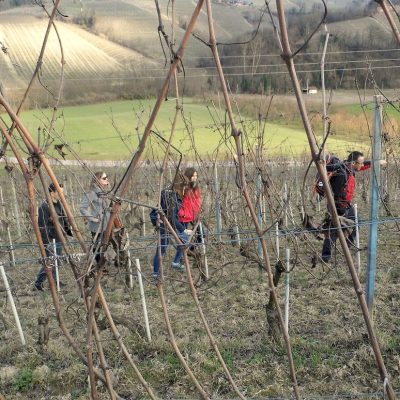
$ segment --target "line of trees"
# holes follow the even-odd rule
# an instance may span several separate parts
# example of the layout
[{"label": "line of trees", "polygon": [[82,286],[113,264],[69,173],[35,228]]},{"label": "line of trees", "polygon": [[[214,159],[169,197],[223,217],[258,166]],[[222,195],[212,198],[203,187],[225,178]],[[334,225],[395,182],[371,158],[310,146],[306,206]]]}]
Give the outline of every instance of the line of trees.
[{"label": "line of trees", "polygon": [[[353,28],[357,20],[346,19],[349,28],[330,35],[326,59],[326,71],[325,78],[327,86],[333,88],[353,88],[355,76],[362,84],[366,79],[369,84],[376,83],[379,87],[390,88],[399,87],[400,81],[389,67],[396,66],[398,62],[386,60],[395,58],[391,49],[398,47],[390,31],[385,30],[381,24],[374,23],[372,14],[371,23],[366,28],[362,21],[358,29]],[[282,67],[283,61],[280,57],[271,57],[281,53],[275,34],[271,28],[258,33],[257,37],[249,44],[225,46],[221,47],[222,63],[228,72],[230,84],[240,92],[255,93],[261,90],[277,93],[286,93],[291,87],[288,76]],[[325,34],[322,28],[304,48],[295,61],[301,78],[303,82],[309,81],[312,85],[319,86],[320,80],[320,68],[319,64],[325,40]],[[293,51],[300,47],[315,28],[321,19],[324,11],[316,5],[311,12],[302,14],[298,12],[290,15],[288,19],[289,33]],[[360,17],[375,10],[375,5],[370,5],[358,11],[351,7],[350,17]],[[328,14],[335,20],[344,18],[343,10]],[[369,52],[373,49],[388,50],[377,52]],[[372,69],[372,73],[368,69],[370,65]],[[371,60],[385,60],[380,62]]]}]

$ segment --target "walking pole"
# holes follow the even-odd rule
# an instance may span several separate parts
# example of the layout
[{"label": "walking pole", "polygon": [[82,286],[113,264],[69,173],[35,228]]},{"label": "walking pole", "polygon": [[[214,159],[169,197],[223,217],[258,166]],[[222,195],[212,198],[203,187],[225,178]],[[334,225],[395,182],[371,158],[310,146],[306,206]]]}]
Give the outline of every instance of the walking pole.
[{"label": "walking pole", "polygon": [[19,318],[15,305],[11,291],[6,274],[4,269],[4,265],[0,264],[0,272],[2,276],[9,301],[11,305],[12,310],[17,326],[17,327],[21,341],[23,346],[26,344]]},{"label": "walking pole", "polygon": [[140,263],[139,259],[135,259],[136,266],[138,275],[138,279],[140,291],[140,295],[143,309],[144,316],[145,326],[148,342],[151,342],[151,336],[148,318],[147,308],[146,303],[144,290],[142,276],[141,270]]},{"label": "walking pole", "polygon": [[53,251],[54,265],[56,277],[56,282],[57,290],[59,293],[60,289],[59,277],[58,262],[58,257],[57,252],[56,241],[57,240],[53,239]]},{"label": "walking pole", "polygon": [[354,204],[355,221],[356,227],[355,225],[356,235],[356,246],[357,250],[356,255],[357,271],[360,276],[361,268],[361,264],[360,245],[359,224],[358,215],[358,208],[357,204]]},{"label": "walking pole", "polygon": [[206,254],[206,248],[204,239],[202,222],[199,222],[199,228],[200,232],[201,244],[202,254],[204,258],[204,263],[205,275],[208,280],[209,277],[208,262]]}]

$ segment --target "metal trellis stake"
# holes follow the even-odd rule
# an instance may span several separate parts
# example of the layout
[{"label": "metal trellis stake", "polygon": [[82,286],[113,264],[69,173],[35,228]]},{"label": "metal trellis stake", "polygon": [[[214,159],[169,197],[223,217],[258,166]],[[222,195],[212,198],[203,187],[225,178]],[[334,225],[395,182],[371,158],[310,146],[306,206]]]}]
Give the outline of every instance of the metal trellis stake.
[{"label": "metal trellis stake", "polygon": [[204,262],[205,275],[208,280],[209,277],[208,262],[206,252],[206,247],[204,238],[204,234],[202,222],[199,222],[199,226],[201,245],[201,251],[203,256]]},{"label": "metal trellis stake", "polygon": [[358,212],[358,208],[357,204],[354,204],[355,221],[356,237],[356,243],[357,251],[356,255],[357,271],[360,276],[361,268],[361,264],[360,245],[360,232],[359,225]]},{"label": "metal trellis stake", "polygon": [[372,177],[371,182],[372,182],[370,194],[370,222],[371,220],[368,242],[368,254],[366,293],[368,308],[371,315],[373,307],[375,284],[377,257],[378,215],[379,213],[379,195],[380,173],[381,145],[382,113],[381,96],[374,96],[375,108],[373,140],[372,159]]},{"label": "metal trellis stake", "polygon": [[54,238],[52,243],[53,247],[53,253],[54,263],[53,267],[55,268],[56,282],[57,291],[59,292],[60,290],[59,270],[58,267],[58,257],[56,241]]}]

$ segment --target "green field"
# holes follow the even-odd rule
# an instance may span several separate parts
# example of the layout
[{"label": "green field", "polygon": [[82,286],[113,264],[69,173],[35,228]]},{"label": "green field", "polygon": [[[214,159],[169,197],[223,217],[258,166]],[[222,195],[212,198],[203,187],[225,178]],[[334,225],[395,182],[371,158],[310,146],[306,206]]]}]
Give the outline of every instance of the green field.
[{"label": "green field", "polygon": [[[57,133],[53,135],[54,140],[49,149],[49,154],[54,155],[54,144],[59,144],[65,141],[82,159],[103,160],[128,160],[138,143],[138,136],[142,134],[155,100],[150,100],[119,101],[90,105],[67,107],[59,110],[57,120],[55,125]],[[212,108],[208,109],[206,105],[197,103],[189,99],[185,99],[183,106],[185,117],[193,128],[193,136],[197,152],[206,159],[223,158],[231,148],[230,127],[225,132],[222,127],[226,116],[222,110],[216,111]],[[268,157],[282,156],[288,158],[307,152],[308,147],[304,131],[277,124],[267,123],[265,127],[264,142],[264,154]],[[34,137],[38,140],[38,131],[43,132],[43,128],[47,127],[50,110],[35,110],[25,112],[21,115],[22,120]],[[170,100],[163,103],[153,128],[168,138],[175,111],[175,100]],[[191,137],[186,129],[180,114],[173,142],[182,152],[185,159],[192,159],[194,155]],[[328,145],[330,150],[340,154],[353,147],[354,143],[341,139],[329,139]],[[246,122],[242,125],[237,117],[238,125],[246,129],[248,140],[246,147],[253,146],[257,132],[256,123]],[[151,157],[150,151],[154,156],[160,156],[163,152],[162,148],[157,140],[151,140],[146,156]],[[67,159],[74,158],[71,151],[67,151]],[[43,133],[39,138],[39,142],[43,143]]]},{"label": "green field", "polygon": [[[389,103],[384,104],[383,111],[387,116],[396,120],[400,123],[400,114],[398,110],[394,108],[399,107],[399,103],[393,102],[395,106],[391,106]],[[359,104],[355,104],[353,105],[348,105],[344,107],[349,112],[354,115],[361,115],[363,112],[362,108]],[[373,102],[371,101],[367,106],[365,110],[368,116],[372,117],[375,106]]]}]

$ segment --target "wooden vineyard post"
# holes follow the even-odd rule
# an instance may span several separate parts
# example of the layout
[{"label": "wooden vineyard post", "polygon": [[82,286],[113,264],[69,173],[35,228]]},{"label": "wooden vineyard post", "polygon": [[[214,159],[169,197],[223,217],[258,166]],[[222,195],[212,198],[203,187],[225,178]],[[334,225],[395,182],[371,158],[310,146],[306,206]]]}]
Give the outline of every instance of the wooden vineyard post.
[{"label": "wooden vineyard post", "polygon": [[56,282],[57,291],[59,292],[60,290],[59,267],[58,269],[58,257],[56,240],[54,238],[52,242],[53,250],[53,260],[54,258],[53,268],[55,268]]},{"label": "wooden vineyard post", "polygon": [[146,333],[148,341],[149,342],[151,342],[151,336],[149,323],[148,316],[147,308],[144,290],[142,276],[141,268],[139,259],[136,258],[135,261],[137,270],[139,286],[140,290],[140,294],[143,311],[145,324]]},{"label": "wooden vineyard post", "polygon": [[11,235],[9,224],[9,222],[7,219],[6,227],[9,244],[10,258],[12,266],[15,268],[16,264],[14,250],[14,248]]},{"label": "wooden vineyard post", "polygon": [[19,317],[16,308],[14,301],[8,281],[4,268],[4,267],[1,263],[0,266],[0,270],[7,294],[12,310],[14,318],[15,319],[19,335],[23,346],[26,344]]},{"label": "wooden vineyard post", "polygon": [[285,284],[285,312],[284,316],[285,324],[285,328],[288,335],[289,333],[289,309],[290,279],[290,249],[286,247],[285,253],[286,263]]},{"label": "wooden vineyard post", "polygon": [[15,183],[13,179],[11,179],[12,184],[12,188],[14,199],[14,207],[15,219],[18,231],[19,238],[20,237],[22,236],[21,224],[20,221],[19,208],[17,195],[15,187]]},{"label": "wooden vineyard post", "polygon": [[132,262],[130,250],[130,243],[129,234],[127,231],[126,235],[127,239],[126,245],[127,249],[127,268],[129,276],[128,283],[129,290],[133,288],[133,279]]},{"label": "wooden vineyard post", "polygon": [[218,174],[217,163],[215,163],[214,166],[214,182],[215,204],[215,215],[216,219],[215,232],[216,237],[218,242],[221,243],[222,239],[222,231],[221,212],[220,191],[218,178]]}]

